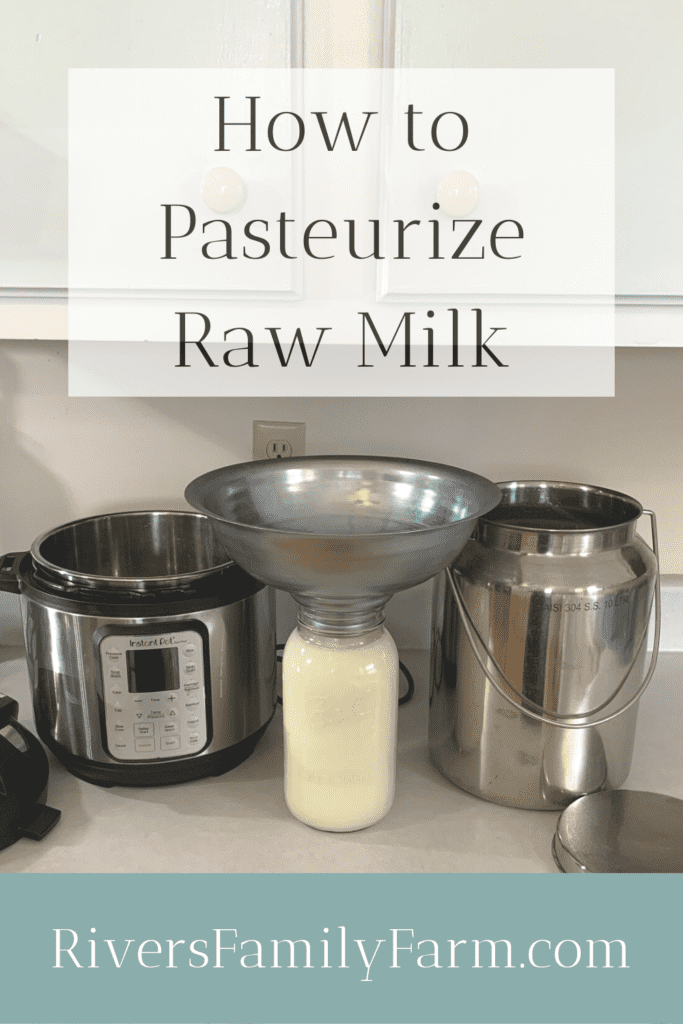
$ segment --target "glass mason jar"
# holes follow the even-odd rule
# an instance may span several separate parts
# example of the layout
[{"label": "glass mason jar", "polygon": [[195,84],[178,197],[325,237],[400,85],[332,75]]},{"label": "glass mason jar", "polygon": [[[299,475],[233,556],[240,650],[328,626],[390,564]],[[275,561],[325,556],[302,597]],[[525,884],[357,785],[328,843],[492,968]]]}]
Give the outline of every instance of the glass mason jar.
[{"label": "glass mason jar", "polygon": [[357,634],[331,633],[300,622],[289,638],[283,655],[283,696],[286,802],[293,815],[314,828],[332,831],[354,831],[371,825],[382,819],[394,803],[398,696],[398,654],[392,637],[381,624]]}]

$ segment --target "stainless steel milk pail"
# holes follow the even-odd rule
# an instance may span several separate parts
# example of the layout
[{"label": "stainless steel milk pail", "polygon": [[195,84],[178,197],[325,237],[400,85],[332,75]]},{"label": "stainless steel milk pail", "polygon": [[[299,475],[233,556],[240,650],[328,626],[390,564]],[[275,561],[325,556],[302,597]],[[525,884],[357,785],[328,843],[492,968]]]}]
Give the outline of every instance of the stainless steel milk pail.
[{"label": "stainless steel milk pail", "polygon": [[[429,729],[431,760],[457,786],[490,801],[530,809],[560,809],[585,793],[622,786],[630,769],[639,696],[651,678],[657,655],[660,613],[656,520],[630,496],[602,488],[563,482],[521,481],[498,484],[504,496],[500,505],[480,519],[475,532],[451,568],[440,576],[435,589],[432,629]],[[653,605],[656,611],[655,643],[648,671],[644,677],[648,625]],[[650,516],[653,550],[636,535],[638,520],[643,514]]]}]

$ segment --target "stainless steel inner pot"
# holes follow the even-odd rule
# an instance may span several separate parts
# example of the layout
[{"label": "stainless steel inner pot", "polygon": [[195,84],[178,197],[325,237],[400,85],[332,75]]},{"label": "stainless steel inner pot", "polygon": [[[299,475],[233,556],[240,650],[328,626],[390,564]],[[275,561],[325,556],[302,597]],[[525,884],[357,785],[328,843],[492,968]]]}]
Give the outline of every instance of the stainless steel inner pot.
[{"label": "stainless steel inner pot", "polygon": [[141,592],[185,586],[206,577],[233,562],[223,542],[213,527],[211,519],[197,512],[164,510],[115,513],[91,517],[66,524],[39,537],[30,548],[33,561],[50,579],[78,587],[90,589],[100,588]]}]

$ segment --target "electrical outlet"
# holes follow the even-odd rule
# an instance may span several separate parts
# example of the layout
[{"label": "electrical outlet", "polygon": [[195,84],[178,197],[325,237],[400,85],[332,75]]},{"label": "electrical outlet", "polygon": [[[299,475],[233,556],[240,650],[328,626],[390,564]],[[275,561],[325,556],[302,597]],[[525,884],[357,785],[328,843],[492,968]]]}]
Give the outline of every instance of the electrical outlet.
[{"label": "electrical outlet", "polygon": [[270,440],[266,447],[266,452],[268,459],[279,459],[292,457],[293,448],[290,442],[285,440]]},{"label": "electrical outlet", "polygon": [[267,421],[253,421],[253,459],[258,460],[291,458],[305,455],[305,423],[299,422]]}]

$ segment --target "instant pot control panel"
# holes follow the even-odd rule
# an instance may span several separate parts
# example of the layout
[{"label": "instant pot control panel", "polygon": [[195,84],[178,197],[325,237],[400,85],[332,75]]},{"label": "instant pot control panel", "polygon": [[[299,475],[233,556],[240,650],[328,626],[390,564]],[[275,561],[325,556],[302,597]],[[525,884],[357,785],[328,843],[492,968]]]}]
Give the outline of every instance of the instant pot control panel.
[{"label": "instant pot control panel", "polygon": [[120,761],[147,761],[183,757],[195,754],[205,747],[209,734],[209,719],[203,637],[197,629],[182,628],[165,632],[109,632],[99,638],[99,650],[107,747],[111,756]]}]

